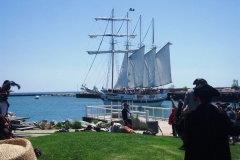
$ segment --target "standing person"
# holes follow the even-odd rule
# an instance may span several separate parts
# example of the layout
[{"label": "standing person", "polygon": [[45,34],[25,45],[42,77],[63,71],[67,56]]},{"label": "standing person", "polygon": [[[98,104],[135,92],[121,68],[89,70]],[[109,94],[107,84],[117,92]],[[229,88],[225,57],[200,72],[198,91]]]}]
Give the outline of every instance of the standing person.
[{"label": "standing person", "polygon": [[182,111],[183,103],[181,99],[178,100],[178,105],[176,105],[171,95],[170,94],[170,99],[172,103],[172,107],[174,108],[174,124],[172,126],[174,132],[173,133],[173,137],[175,134],[175,136],[179,135],[177,136],[182,137],[182,134],[181,133],[176,131],[175,126],[178,122],[180,119],[181,121],[182,115]]},{"label": "standing person", "polygon": [[[183,108],[184,110],[184,112],[190,111],[196,109],[196,108],[199,104],[199,102],[197,98],[198,97],[195,97],[193,93],[196,87],[201,84],[207,84],[207,81],[206,80],[202,78],[197,78],[199,79],[195,79],[193,83],[194,86],[195,84],[195,87],[191,89],[188,90],[185,95]],[[189,107],[186,107],[187,106]]]},{"label": "standing person", "polygon": [[125,121],[125,126],[127,126],[132,129],[132,126],[131,113],[129,109],[129,105],[125,103],[124,102],[124,107],[122,111],[122,116],[124,123]]},{"label": "standing person", "polygon": [[[191,89],[190,89],[186,92],[184,100],[182,114],[184,119],[184,115],[189,111],[193,111],[192,110],[196,109],[196,108],[200,103],[197,97],[195,96],[194,95],[194,91],[197,87],[199,85],[203,84],[207,84],[207,81],[205,79],[201,78],[198,78],[194,80],[193,85],[195,85],[195,87]],[[181,132],[182,135],[183,145],[179,148],[185,150],[186,142],[187,141],[186,138],[184,130],[183,132]],[[180,132],[179,130],[178,132]]]},{"label": "standing person", "polygon": [[[240,111],[239,109],[236,113],[236,122],[239,123],[240,123]],[[240,134],[238,134],[236,140],[237,143],[240,139],[239,140]]]},{"label": "standing person", "polygon": [[172,105],[172,110],[171,108],[172,112],[171,112],[168,120],[168,124],[172,126],[172,133],[174,137],[177,137],[177,133],[175,128],[176,124],[175,117],[175,107],[176,106]]},{"label": "standing person", "polygon": [[208,84],[204,84],[197,87],[194,91],[194,95],[199,98],[201,104],[199,104],[195,110],[188,112],[183,120],[181,120],[181,123],[177,124],[177,130],[184,131],[187,135],[186,147],[185,154],[185,160],[231,160],[230,149],[228,139],[228,135],[236,135],[240,133],[240,123],[233,122],[227,115],[224,111],[218,109],[213,105],[211,103],[213,97],[221,95],[218,91]]},{"label": "standing person", "polygon": [[13,81],[5,80],[3,83],[2,87],[0,87],[0,98],[1,106],[2,114],[3,116],[7,116],[9,106],[10,106],[7,99],[8,99],[9,94],[10,92],[11,86],[17,86],[18,88],[19,89],[20,89],[20,85],[16,83]]},{"label": "standing person", "polygon": [[[231,106],[229,105],[228,105],[226,110],[228,110],[226,112],[229,117],[232,121],[236,122],[236,113],[233,111]],[[232,137],[232,145],[235,145],[237,137],[238,136],[233,136],[229,135],[228,137],[230,141],[230,137]]]}]

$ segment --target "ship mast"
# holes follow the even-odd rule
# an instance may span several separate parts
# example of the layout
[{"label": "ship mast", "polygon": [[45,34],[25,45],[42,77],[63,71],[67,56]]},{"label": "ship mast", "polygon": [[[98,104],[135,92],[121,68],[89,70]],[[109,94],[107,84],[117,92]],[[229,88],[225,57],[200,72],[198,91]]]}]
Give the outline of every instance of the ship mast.
[{"label": "ship mast", "polygon": [[[127,53],[126,59],[127,57],[127,64],[126,62],[127,65],[127,69],[128,67],[128,58],[129,54],[128,49],[129,51],[129,45],[128,32],[128,20],[127,22],[127,41],[126,48],[127,52],[126,55]],[[127,75],[127,80],[128,78],[128,71],[126,77]],[[128,17],[128,11],[127,13],[127,19]],[[128,85],[127,83],[127,87],[128,89]]]},{"label": "ship mast", "polygon": [[[111,21],[111,34],[90,35],[89,34],[90,38],[95,38],[99,36],[107,36],[111,37],[111,50],[105,51],[87,51],[89,55],[90,54],[96,54],[107,53],[111,53],[112,61],[112,74],[111,81],[112,79],[111,86],[112,91],[113,93],[114,73],[114,54],[117,53],[131,53],[135,51],[136,50],[129,50],[128,37],[133,38],[135,38],[136,35],[129,35],[128,32],[128,28],[127,30],[127,34],[115,34],[114,31],[114,22],[117,21],[127,21],[127,29],[128,27],[128,21],[130,21],[130,19],[128,17],[128,12],[127,14],[127,18],[115,18],[114,15],[114,9],[112,9],[112,13],[110,18],[103,17],[97,18],[95,18],[96,22],[98,20],[102,20]],[[124,50],[115,50],[115,41],[114,43],[115,37],[124,37],[127,36],[127,42],[126,49]]]},{"label": "ship mast", "polygon": [[141,14],[140,16],[140,47],[139,48],[143,47],[142,46],[141,33],[141,29],[142,31],[141,26]]},{"label": "ship mast", "polygon": [[156,47],[154,45],[154,17],[152,20],[152,46],[153,44],[152,48]]},{"label": "ship mast", "polygon": [[[112,37],[112,43],[111,41],[112,51],[112,80],[111,87],[113,93],[113,88],[114,74],[114,36],[113,36]],[[112,9],[112,18],[111,16],[112,20],[111,18],[112,24],[111,26],[112,30],[112,35],[113,35],[113,24],[114,13],[114,9]]]}]

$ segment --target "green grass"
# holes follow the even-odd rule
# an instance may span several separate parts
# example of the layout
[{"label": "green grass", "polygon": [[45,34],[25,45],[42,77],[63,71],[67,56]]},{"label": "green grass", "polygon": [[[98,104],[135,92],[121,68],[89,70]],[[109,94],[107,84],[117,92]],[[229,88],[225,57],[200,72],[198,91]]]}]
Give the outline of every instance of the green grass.
[{"label": "green grass", "polygon": [[[178,149],[182,143],[181,139],[172,137],[162,136],[156,136],[136,134],[117,133],[95,132],[75,132],[71,133],[67,132],[61,132],[59,133],[55,133],[48,136],[37,137],[27,138],[31,141],[34,148],[42,148],[42,156],[38,159],[43,160],[77,160],[81,159],[98,160],[142,160],[151,159],[174,160],[182,160],[184,156],[184,151]],[[234,159],[240,159],[240,145],[231,146],[232,157]]]}]

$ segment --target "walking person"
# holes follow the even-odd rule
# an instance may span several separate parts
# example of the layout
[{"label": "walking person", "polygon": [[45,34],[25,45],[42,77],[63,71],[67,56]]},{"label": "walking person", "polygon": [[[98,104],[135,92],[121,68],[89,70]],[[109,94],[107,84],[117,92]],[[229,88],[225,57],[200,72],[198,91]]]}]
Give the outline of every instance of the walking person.
[{"label": "walking person", "polygon": [[122,117],[125,124],[125,126],[127,126],[132,129],[132,126],[131,113],[129,109],[129,105],[126,103],[124,103],[124,107],[122,111]]},{"label": "walking person", "polygon": [[228,139],[228,135],[238,135],[240,132],[240,122],[233,122],[225,112],[216,108],[215,106],[211,104],[212,98],[221,94],[214,88],[207,84],[199,85],[194,91],[194,95],[199,98],[200,102],[196,109],[189,112],[186,115],[177,126],[177,130],[181,131],[185,131],[187,140],[186,143],[185,158],[183,159],[188,160],[231,160],[231,156],[229,144]]}]

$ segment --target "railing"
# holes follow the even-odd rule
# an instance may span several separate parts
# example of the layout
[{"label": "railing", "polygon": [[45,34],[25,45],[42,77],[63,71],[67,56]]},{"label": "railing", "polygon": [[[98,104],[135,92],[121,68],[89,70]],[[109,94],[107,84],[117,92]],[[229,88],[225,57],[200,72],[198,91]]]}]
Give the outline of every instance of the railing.
[{"label": "railing", "polygon": [[[113,121],[111,120],[118,121],[122,119],[121,114],[122,109],[122,105],[99,105],[97,106],[86,106],[86,116],[98,119],[108,120]],[[145,106],[141,107],[133,105],[130,105],[129,108],[131,110],[132,116],[145,119],[147,123],[147,120],[148,122],[150,118],[155,121],[160,119],[163,120],[167,120],[171,110],[170,108],[156,107],[151,107]]]}]

